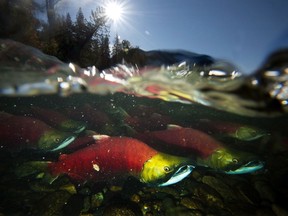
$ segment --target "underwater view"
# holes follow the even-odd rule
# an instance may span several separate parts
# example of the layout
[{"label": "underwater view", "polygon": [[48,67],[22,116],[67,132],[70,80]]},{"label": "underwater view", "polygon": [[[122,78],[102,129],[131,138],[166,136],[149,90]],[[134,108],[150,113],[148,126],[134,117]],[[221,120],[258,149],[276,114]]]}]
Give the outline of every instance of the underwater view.
[{"label": "underwater view", "polygon": [[[238,69],[237,63],[184,49],[144,50],[117,36],[113,48],[109,47],[107,18],[117,20],[116,11],[110,11],[108,5],[104,5],[105,16],[103,20],[101,7],[91,13],[92,21],[85,20],[80,8],[74,21],[70,16],[55,15],[60,1],[27,1],[24,13],[20,7],[25,1],[0,1],[0,25],[5,26],[0,32],[0,215],[30,215],[133,216],[216,215],[239,216],[243,215],[284,216],[288,214],[288,48],[282,47],[271,51],[257,68],[249,73]],[[21,10],[29,22],[23,21],[24,34],[16,20]],[[47,9],[47,19],[44,23],[40,18]],[[24,25],[33,22],[35,26],[31,30]],[[105,58],[104,47],[108,48],[108,54]],[[95,30],[96,23],[101,31]],[[82,19],[82,34],[80,30]]]}]

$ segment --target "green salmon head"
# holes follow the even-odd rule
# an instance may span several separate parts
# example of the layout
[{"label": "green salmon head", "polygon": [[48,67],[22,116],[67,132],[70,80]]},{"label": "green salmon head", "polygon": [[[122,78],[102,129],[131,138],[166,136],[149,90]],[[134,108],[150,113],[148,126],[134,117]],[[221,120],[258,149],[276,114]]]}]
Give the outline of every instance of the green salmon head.
[{"label": "green salmon head", "polygon": [[222,148],[217,150],[211,155],[207,158],[203,159],[204,158],[199,158],[197,159],[197,163],[204,166],[209,167],[216,170],[222,171],[228,174],[242,174],[254,172],[263,168],[264,166],[264,162],[257,157],[257,156],[251,153],[240,151],[234,149],[230,149]]},{"label": "green salmon head", "polygon": [[188,159],[186,158],[174,156],[162,153],[158,153],[145,163],[142,171],[140,175],[140,181],[149,185],[160,186],[165,186],[170,185],[176,183],[180,181],[189,175],[193,171],[194,166],[188,164]]},{"label": "green salmon head", "polygon": [[235,134],[235,138],[236,138],[243,141],[252,141],[260,138],[266,135],[270,135],[265,131],[257,128],[247,126],[243,126],[238,129]]},{"label": "green salmon head", "polygon": [[60,129],[68,132],[79,133],[85,130],[86,128],[86,124],[82,122],[78,121],[70,120],[71,119],[64,121],[59,125]]},{"label": "green salmon head", "polygon": [[63,132],[55,130],[50,130],[42,135],[40,138],[38,142],[38,146],[39,150],[50,151],[56,151],[63,148],[67,146],[76,138],[75,136],[68,133]]}]

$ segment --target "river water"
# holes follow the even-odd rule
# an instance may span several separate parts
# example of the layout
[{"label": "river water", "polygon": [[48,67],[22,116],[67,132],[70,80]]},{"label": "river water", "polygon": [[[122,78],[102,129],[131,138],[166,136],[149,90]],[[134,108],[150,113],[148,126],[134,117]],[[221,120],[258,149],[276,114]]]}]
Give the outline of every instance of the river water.
[{"label": "river water", "polygon": [[[0,213],[4,215],[288,215],[286,204],[288,199],[287,181],[288,175],[287,162],[288,144],[287,128],[288,84],[288,50],[280,50],[270,55],[261,68],[249,75],[245,75],[231,63],[215,59],[209,56],[183,51],[152,51],[146,53],[146,66],[140,67],[124,64],[100,71],[94,67],[83,69],[71,63],[67,64],[34,48],[9,40],[0,40],[0,72],[1,150],[0,169],[2,174],[0,180],[1,194]],[[70,174],[65,173],[53,181],[46,181],[47,170],[31,165],[30,161],[61,161],[62,155],[76,155],[94,143],[99,142],[98,135],[106,135],[110,137],[125,137],[141,140],[154,150],[178,157],[193,158],[189,165],[193,166],[193,170],[187,177],[167,186],[143,184],[137,176],[125,171],[106,170],[102,172],[102,167],[95,163],[93,167],[96,171],[101,170],[100,180],[87,178],[80,182]],[[203,159],[202,154],[207,154],[206,148],[210,149],[215,145],[225,149],[232,149],[238,162],[245,161],[234,169],[220,166],[226,156],[215,156],[211,163]],[[125,152],[113,144],[104,156],[106,164],[121,163],[128,158],[134,161],[142,155],[133,144]],[[47,144],[39,144],[47,130],[44,125],[66,134],[59,137],[64,139],[61,146],[50,140],[53,135],[47,135]],[[256,168],[248,169],[245,165],[255,163],[256,159],[262,162]],[[79,157],[72,167],[85,162],[86,157]],[[186,135],[181,132],[184,128],[192,129],[193,133]],[[72,119],[73,123],[62,126],[63,120]],[[154,133],[160,131],[164,133],[154,141]],[[109,157],[110,150],[121,153]],[[191,143],[183,147],[183,143],[191,139]],[[170,138],[173,130],[180,130]],[[249,153],[243,157],[239,152]],[[240,166],[244,166],[244,171],[239,171]],[[109,178],[105,178],[107,173],[112,173]],[[216,154],[214,150],[208,156]]]}]

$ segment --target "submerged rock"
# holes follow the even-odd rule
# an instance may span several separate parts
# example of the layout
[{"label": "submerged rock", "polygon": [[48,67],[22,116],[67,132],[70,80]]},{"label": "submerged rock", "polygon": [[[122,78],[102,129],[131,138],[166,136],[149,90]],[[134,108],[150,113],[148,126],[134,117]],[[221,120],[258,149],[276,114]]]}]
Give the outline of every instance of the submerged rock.
[{"label": "submerged rock", "polygon": [[68,200],[63,207],[63,215],[68,216],[78,216],[82,213],[84,205],[84,197],[81,195],[72,195]]},{"label": "submerged rock", "polygon": [[237,197],[235,193],[231,187],[223,182],[224,181],[220,181],[222,180],[213,176],[205,176],[202,178],[202,182],[207,185],[208,185],[212,188],[216,190],[224,199],[225,197],[225,201],[233,201],[237,200]]},{"label": "submerged rock", "polygon": [[103,215],[104,216],[141,216],[142,214],[140,210],[137,206],[132,203],[131,203],[128,201],[118,201],[115,203],[111,202],[113,203],[107,205],[104,210]]},{"label": "submerged rock", "polygon": [[62,215],[63,213],[62,211],[64,206],[68,201],[71,196],[71,194],[65,191],[58,191],[50,193],[49,193],[37,202],[37,203],[33,208],[33,214],[36,215],[51,216]]},{"label": "submerged rock", "polygon": [[193,195],[199,197],[201,201],[207,205],[209,207],[223,208],[224,206],[223,199],[219,193],[214,189],[204,184],[199,184],[197,188],[193,188]]},{"label": "submerged rock", "polygon": [[202,202],[198,199],[197,198],[183,197],[180,202],[180,204],[189,209],[197,210],[202,211],[204,211],[204,206]]}]

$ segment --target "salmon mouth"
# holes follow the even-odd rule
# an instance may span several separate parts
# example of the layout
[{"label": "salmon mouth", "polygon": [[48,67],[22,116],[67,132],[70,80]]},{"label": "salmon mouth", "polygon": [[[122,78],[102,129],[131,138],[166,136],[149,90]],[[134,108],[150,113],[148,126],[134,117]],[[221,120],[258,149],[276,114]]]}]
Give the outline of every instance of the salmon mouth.
[{"label": "salmon mouth", "polygon": [[157,185],[160,186],[166,186],[180,182],[182,180],[188,176],[192,172],[195,167],[196,166],[190,165],[185,165],[180,167],[179,167],[177,171],[165,182]]},{"label": "salmon mouth", "polygon": [[234,170],[225,171],[226,174],[243,174],[255,172],[264,168],[265,163],[263,161],[259,160],[252,160],[254,161],[250,161],[245,164]]},{"label": "salmon mouth", "polygon": [[60,145],[50,151],[56,151],[64,148],[70,144],[70,143],[74,141],[76,137],[74,136],[70,136],[66,138]]}]

